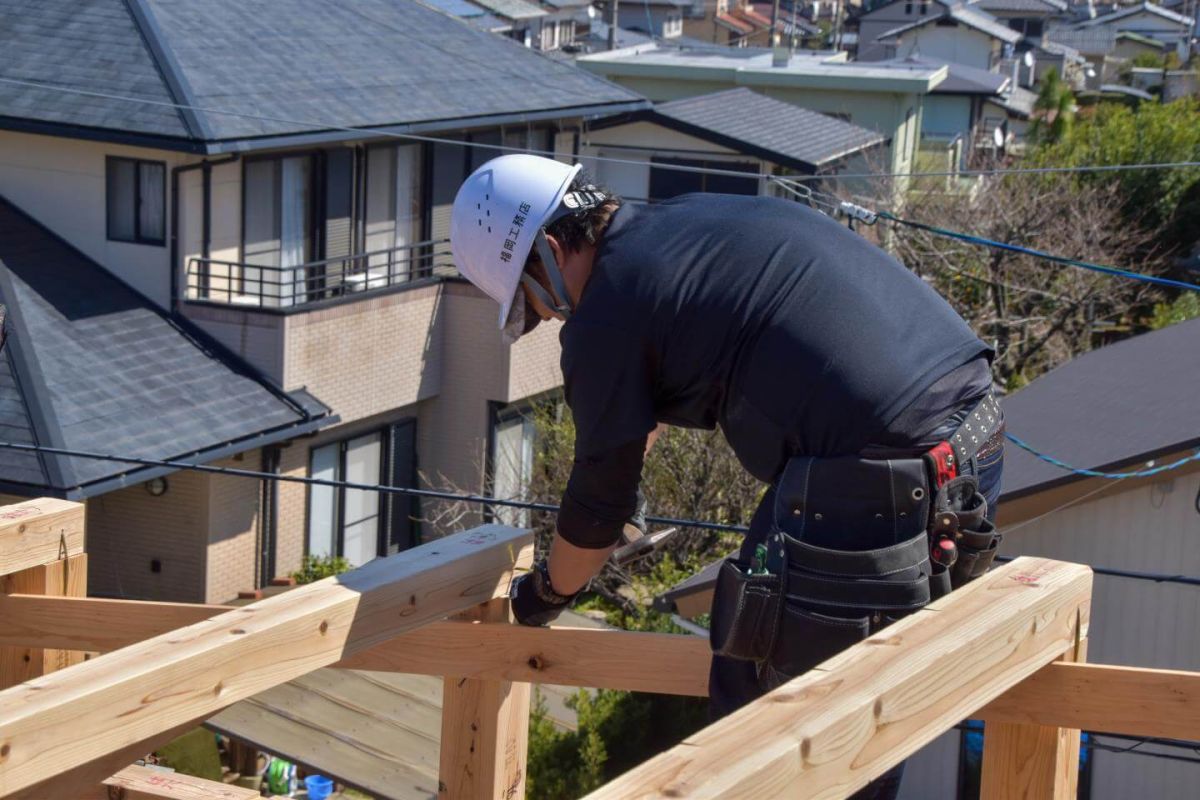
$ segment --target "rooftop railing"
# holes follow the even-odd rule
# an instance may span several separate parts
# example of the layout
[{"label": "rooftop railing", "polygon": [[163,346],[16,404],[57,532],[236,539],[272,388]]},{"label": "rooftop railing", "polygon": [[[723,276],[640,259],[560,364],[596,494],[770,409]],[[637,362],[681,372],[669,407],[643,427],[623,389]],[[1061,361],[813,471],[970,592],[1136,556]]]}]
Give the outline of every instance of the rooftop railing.
[{"label": "rooftop railing", "polygon": [[254,308],[294,308],[324,301],[375,292],[432,277],[448,277],[456,274],[447,238],[386,249],[333,257],[291,266],[197,257],[189,260],[186,273],[186,300]]}]

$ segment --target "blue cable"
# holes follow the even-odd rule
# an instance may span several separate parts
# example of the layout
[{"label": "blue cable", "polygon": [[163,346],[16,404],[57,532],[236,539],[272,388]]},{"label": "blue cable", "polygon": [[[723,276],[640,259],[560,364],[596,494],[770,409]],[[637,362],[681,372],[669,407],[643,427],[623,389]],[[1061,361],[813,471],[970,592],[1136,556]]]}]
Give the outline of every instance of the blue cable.
[{"label": "blue cable", "polygon": [[1023,246],[994,241],[985,238],[899,218],[886,211],[879,211],[878,216],[896,223],[980,246],[1009,251],[1123,278],[1175,288],[1200,292],[1200,285],[1144,274],[1109,266],[1101,265],[1051,254]]},{"label": "blue cable", "polygon": [[1129,478],[1148,477],[1178,468],[1190,462],[1200,460],[1200,449],[1190,455],[1169,464],[1140,471],[1113,473],[1075,467],[1053,456],[1040,452],[1016,436],[1006,433],[1006,438],[1018,446],[1042,460],[1053,465],[1078,475],[1117,480]]}]

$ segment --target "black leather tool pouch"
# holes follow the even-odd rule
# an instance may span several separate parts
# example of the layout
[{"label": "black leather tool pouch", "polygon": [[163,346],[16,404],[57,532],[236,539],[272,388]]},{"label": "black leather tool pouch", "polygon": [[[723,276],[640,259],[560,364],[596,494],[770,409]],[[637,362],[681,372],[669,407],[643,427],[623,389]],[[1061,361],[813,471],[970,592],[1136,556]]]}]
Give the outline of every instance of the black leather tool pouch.
[{"label": "black leather tool pouch", "polygon": [[767,573],[750,574],[751,563],[736,559],[726,559],[722,564],[717,577],[710,628],[710,642],[714,654],[737,659],[761,661],[770,654],[777,634],[782,595],[780,575]]}]

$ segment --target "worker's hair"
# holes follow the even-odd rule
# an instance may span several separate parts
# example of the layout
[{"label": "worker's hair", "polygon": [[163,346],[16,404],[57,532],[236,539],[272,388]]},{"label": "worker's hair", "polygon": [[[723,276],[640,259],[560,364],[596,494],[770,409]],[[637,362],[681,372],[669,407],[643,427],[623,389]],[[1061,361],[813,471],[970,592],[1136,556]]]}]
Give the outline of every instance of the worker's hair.
[{"label": "worker's hair", "polygon": [[605,194],[608,198],[598,206],[575,214],[567,214],[546,227],[547,233],[553,235],[567,251],[577,252],[586,244],[595,244],[601,239],[613,215],[622,202],[620,198],[606,188],[596,186],[584,171],[580,171],[573,180],[567,193],[585,190]]}]

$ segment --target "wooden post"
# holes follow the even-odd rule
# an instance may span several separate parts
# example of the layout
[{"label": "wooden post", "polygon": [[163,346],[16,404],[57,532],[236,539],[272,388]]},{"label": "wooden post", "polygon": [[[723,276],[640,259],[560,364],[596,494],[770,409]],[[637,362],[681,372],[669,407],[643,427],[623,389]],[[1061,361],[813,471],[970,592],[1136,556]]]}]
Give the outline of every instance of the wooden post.
[{"label": "wooden post", "polygon": [[[527,565],[532,555],[532,534],[491,524],[435,541],[332,577],[125,648],[27,684],[0,692],[0,795],[17,792],[53,778],[60,773],[155,736],[159,732],[208,715],[235,702],[435,620],[506,593],[513,569]],[[102,781],[110,772],[93,776]]]},{"label": "wooden post", "polygon": [[[1003,800],[1016,797],[1032,800],[1074,800],[1077,794],[1080,747],[1080,730],[1036,724],[1004,722],[988,722],[985,727],[980,800]],[[1076,626],[1077,646],[1063,655],[1060,661],[1081,662],[1086,660],[1085,622],[1081,620]]]},{"label": "wooden post", "polygon": [[1084,566],[1033,558],[1018,558],[872,636],[628,772],[587,797],[592,800],[686,797],[696,800],[723,798],[788,799],[846,797],[881,775],[953,725],[1075,646],[1081,621],[1087,618],[1091,594],[1091,570]]},{"label": "wooden post", "polygon": [[[531,684],[498,680],[448,677],[443,680],[443,697],[439,768],[439,800],[522,800],[525,789]],[[498,599],[468,612],[468,618],[484,622],[509,622],[508,599]]]},{"label": "wooden post", "polygon": [[[84,534],[84,508],[82,504],[45,497],[0,508],[0,581],[4,595],[15,594],[72,597],[86,597],[87,557],[83,552]],[[83,661],[82,652],[39,648],[30,644],[18,647],[0,647],[0,690]]]}]

